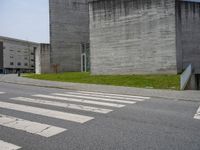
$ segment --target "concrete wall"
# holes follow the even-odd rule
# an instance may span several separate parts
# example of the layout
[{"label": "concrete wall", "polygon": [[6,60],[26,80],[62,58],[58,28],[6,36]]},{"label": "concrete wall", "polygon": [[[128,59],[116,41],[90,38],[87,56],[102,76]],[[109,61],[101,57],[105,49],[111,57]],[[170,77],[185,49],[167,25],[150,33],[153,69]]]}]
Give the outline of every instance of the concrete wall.
[{"label": "concrete wall", "polygon": [[174,74],[177,73],[176,51],[175,16],[175,0],[100,0],[90,0],[89,6],[90,22],[90,34],[91,56],[91,70],[92,74],[141,74],[170,73]]},{"label": "concrete wall", "polygon": [[37,43],[26,41],[10,38],[4,37],[0,37],[0,41],[4,42],[3,43],[3,68],[12,69],[21,69],[34,70],[35,68],[35,55],[34,51],[39,47],[39,44]]},{"label": "concrete wall", "polygon": [[49,73],[51,73],[50,62],[50,45],[48,44],[40,44],[40,48],[38,50],[37,48],[36,55],[36,69],[35,67],[36,71],[35,70],[36,74]]},{"label": "concrete wall", "polygon": [[0,42],[0,69],[4,68],[3,67],[3,42]]},{"label": "concrete wall", "polygon": [[179,72],[183,71],[189,64],[192,64],[194,71],[195,74],[200,74],[200,1],[198,2],[193,2],[177,1],[177,18],[176,16],[177,24],[177,40],[178,64],[178,68]]},{"label": "concrete wall", "polygon": [[50,10],[50,31],[51,53],[51,65],[53,66],[57,66],[58,70],[62,72],[65,71],[80,71],[81,69],[81,51],[80,49],[81,43],[88,43],[89,39],[89,20],[88,7],[87,0],[49,0]]}]

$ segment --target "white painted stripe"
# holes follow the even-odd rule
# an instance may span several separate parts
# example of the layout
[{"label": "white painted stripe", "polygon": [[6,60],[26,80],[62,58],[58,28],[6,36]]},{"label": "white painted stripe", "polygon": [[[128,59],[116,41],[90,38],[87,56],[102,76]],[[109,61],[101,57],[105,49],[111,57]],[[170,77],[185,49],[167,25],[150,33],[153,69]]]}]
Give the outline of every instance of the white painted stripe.
[{"label": "white painted stripe", "polygon": [[5,92],[0,92],[0,94],[5,94]]},{"label": "white painted stripe", "polygon": [[44,100],[40,99],[34,99],[22,97],[17,97],[15,98],[11,98],[11,99],[25,102],[29,102],[39,104],[41,104],[55,106],[60,107],[73,109],[92,112],[98,113],[102,113],[105,114],[110,112],[113,110],[100,108],[87,106],[82,105],[78,105],[74,104],[66,103],[51,101]]},{"label": "white painted stripe", "polygon": [[200,114],[200,107],[199,107],[196,114]]},{"label": "white painted stripe", "polygon": [[197,115],[197,113],[194,117],[194,119],[196,119],[200,120],[200,115]]},{"label": "white painted stripe", "polygon": [[13,110],[24,112],[40,115],[49,117],[54,118],[70,121],[81,123],[84,123],[95,118],[87,116],[86,116],[75,114],[68,113],[57,111],[46,109],[40,108],[29,106],[17,104],[8,103],[4,102],[0,102],[0,108],[12,109]]},{"label": "white painted stripe", "polygon": [[126,97],[112,96],[106,95],[92,94],[87,93],[75,92],[64,92],[67,94],[77,95],[84,96],[88,96],[92,97],[90,96],[94,97],[107,98],[115,99],[124,100],[139,101],[144,101],[144,99],[138,98],[130,98]]},{"label": "white painted stripe", "polygon": [[194,117],[194,119],[199,119],[200,121],[200,107],[199,107]]},{"label": "white painted stripe", "polygon": [[82,91],[78,91],[76,92],[85,93],[92,94],[101,95],[114,96],[121,97],[134,98],[146,99],[150,99],[150,97],[137,96],[129,95],[113,94],[108,93],[94,92]]},{"label": "white painted stripe", "polygon": [[111,102],[123,103],[128,104],[132,104],[136,103],[132,101],[119,100],[113,99],[101,98],[97,97],[83,96],[76,95],[66,94],[52,93],[52,95],[61,96],[67,97],[78,98],[82,98],[92,100],[106,101]]},{"label": "white painted stripe", "polygon": [[112,107],[116,107],[121,108],[119,107],[124,107],[125,105],[110,103],[105,102],[91,101],[82,99],[78,99],[63,97],[53,96],[47,95],[43,95],[40,94],[36,95],[32,95],[35,97],[45,98],[52,99],[57,100],[55,99],[60,100],[62,100],[76,102],[91,104],[97,105],[108,106]]},{"label": "white painted stripe", "polygon": [[45,137],[50,137],[60,133],[66,131],[66,129],[58,127],[45,124],[34,122],[13,117],[9,116],[1,115],[0,113],[0,125],[2,126],[9,127],[15,129],[20,130],[33,134],[39,135]]},{"label": "white painted stripe", "polygon": [[0,140],[0,150],[17,150],[21,148],[21,147],[15,145],[10,143],[5,142]]}]

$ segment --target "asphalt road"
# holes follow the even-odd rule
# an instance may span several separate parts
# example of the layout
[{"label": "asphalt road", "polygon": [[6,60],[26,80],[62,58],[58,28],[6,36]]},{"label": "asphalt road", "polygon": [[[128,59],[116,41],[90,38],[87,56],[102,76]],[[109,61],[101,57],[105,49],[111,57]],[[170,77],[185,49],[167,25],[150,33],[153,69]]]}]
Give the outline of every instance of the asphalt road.
[{"label": "asphalt road", "polygon": [[109,93],[104,94],[100,93],[94,93],[75,91],[70,91],[52,88],[48,88],[32,86],[27,86],[14,84],[0,83],[0,150],[20,149],[21,150],[200,150],[200,123],[199,116],[194,117],[200,104],[200,102],[194,101],[175,100],[171,99],[149,97],[133,97],[126,95],[113,95]]}]

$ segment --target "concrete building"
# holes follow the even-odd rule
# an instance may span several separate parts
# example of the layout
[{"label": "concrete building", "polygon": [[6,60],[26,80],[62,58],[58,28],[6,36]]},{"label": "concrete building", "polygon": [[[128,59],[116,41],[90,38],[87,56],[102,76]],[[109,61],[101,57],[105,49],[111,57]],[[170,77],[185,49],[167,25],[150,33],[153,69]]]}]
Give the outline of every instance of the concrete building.
[{"label": "concrete building", "polygon": [[89,0],[90,18],[90,29],[91,63],[91,70],[93,74],[128,74],[132,73],[136,74],[163,73],[173,73],[171,74],[181,73],[189,64],[193,65],[195,73],[200,73],[199,68],[200,70],[200,30],[199,26],[200,22],[200,8],[199,10],[200,3],[196,0],[183,1],[179,0],[100,0]]},{"label": "concrete building", "polygon": [[200,21],[200,0],[89,0],[90,30],[91,68],[92,74],[173,74],[182,73],[190,63],[192,64],[194,76],[198,87],[199,85],[200,63],[200,27],[199,29]]},{"label": "concrete building", "polygon": [[200,90],[200,42],[200,0],[184,0],[180,1],[180,0],[175,4],[177,5],[176,10],[176,40],[177,52],[178,72],[180,72],[185,69],[188,65],[188,64],[192,64],[193,71],[193,75],[191,80],[191,84],[189,88],[190,89],[198,89]]},{"label": "concrete building", "polygon": [[36,66],[35,70],[36,74],[49,73],[53,72],[52,71],[50,67],[50,44],[46,44],[42,43],[36,51],[35,55],[37,56],[35,56],[36,60]]},{"label": "concrete building", "polygon": [[49,0],[50,14],[50,32],[51,54],[50,58],[51,62],[51,68],[55,68],[54,69],[53,71],[57,70],[58,72],[71,71],[80,71],[82,70],[81,65],[81,60],[85,60],[81,58],[82,46],[87,44],[85,43],[89,43],[89,22],[88,5],[87,0]]},{"label": "concrete building", "polygon": [[0,73],[15,73],[19,70],[22,72],[34,72],[35,70],[35,51],[38,49],[39,45],[38,43],[27,41],[21,40],[5,37],[0,36]]}]

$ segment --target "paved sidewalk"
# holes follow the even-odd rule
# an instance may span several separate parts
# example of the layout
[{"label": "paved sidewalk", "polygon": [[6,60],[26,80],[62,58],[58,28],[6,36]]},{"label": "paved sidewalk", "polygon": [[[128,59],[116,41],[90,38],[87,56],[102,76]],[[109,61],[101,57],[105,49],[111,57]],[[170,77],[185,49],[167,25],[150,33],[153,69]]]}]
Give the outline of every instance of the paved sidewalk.
[{"label": "paved sidewalk", "polygon": [[13,74],[11,75],[0,75],[0,82],[10,83],[26,85],[31,85],[45,87],[58,88],[72,90],[81,90],[99,92],[105,92],[123,94],[138,95],[143,96],[160,97],[167,98],[175,100],[184,100],[199,101],[200,103],[200,91],[177,91],[167,90],[147,89],[139,88],[127,87],[113,86],[105,85],[85,84],[73,83],[61,82],[49,81],[30,79],[22,77],[18,77],[17,75]]}]

